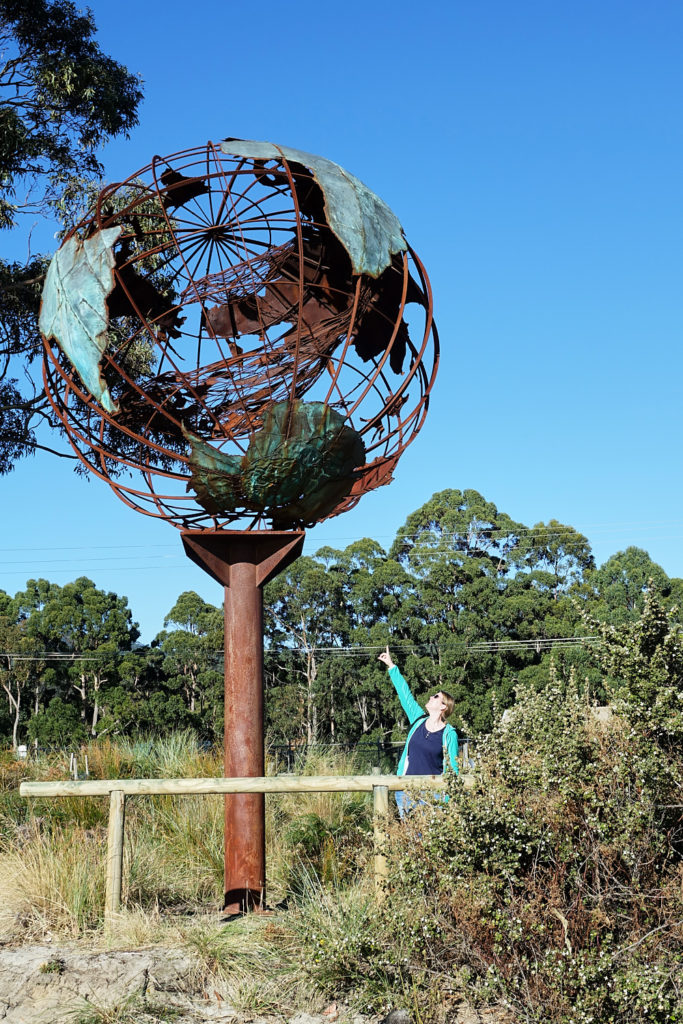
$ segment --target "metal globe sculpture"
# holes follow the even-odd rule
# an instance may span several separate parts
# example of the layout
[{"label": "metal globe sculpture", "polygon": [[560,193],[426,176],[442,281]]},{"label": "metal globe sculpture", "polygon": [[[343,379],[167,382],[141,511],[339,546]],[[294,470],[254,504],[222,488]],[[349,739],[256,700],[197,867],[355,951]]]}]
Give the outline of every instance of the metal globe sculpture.
[{"label": "metal globe sculpture", "polygon": [[49,267],[39,322],[45,343],[44,380],[49,399],[79,458],[129,505],[187,530],[302,528],[351,508],[364,493],[390,481],[398,459],[422,426],[439,359],[429,281],[392,211],[356,178],[329,160],[274,144],[231,139],[154,160],[127,180],[103,189],[93,208],[68,235]]}]

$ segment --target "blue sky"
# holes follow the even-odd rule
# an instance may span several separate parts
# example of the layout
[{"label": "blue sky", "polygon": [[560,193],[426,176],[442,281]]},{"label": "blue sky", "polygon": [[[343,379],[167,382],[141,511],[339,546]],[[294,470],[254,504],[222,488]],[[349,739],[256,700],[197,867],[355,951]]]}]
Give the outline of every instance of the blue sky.
[{"label": "blue sky", "polygon": [[[239,5],[202,0],[190,4],[91,2],[103,49],[144,77],[145,98],[132,139],[113,142],[103,154],[108,180],[126,177],[153,157],[230,136],[271,140],[332,158],[361,178],[393,208],[431,277],[442,350],[441,368],[425,428],[400,462],[394,483],[365,497],[356,509],[308,532],[306,551],[371,535],[387,547],[410,512],[443,488],[476,488],[503,511],[528,524],[555,518],[587,534],[599,563],[631,543],[646,548],[671,576],[683,575],[681,352],[681,239],[683,7],[673,2],[527,2],[361,2]],[[184,558],[176,529],[128,510],[98,480],[82,481],[63,461],[35,456],[0,481],[3,531],[0,588],[12,593],[39,574],[62,584],[85,573],[100,586],[126,595],[147,641],[154,636],[178,593],[193,588],[218,605],[221,589]],[[0,242],[12,257],[26,252],[26,241],[6,236]],[[33,249],[55,246],[48,229],[35,227]]]}]

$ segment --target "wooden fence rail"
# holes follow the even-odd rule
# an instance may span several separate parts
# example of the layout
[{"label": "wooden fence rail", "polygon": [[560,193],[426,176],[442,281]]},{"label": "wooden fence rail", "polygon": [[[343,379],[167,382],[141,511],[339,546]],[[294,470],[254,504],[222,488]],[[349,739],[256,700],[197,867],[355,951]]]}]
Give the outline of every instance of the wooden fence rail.
[{"label": "wooden fence rail", "polygon": [[[121,900],[126,796],[138,795],[190,795],[250,793],[373,792],[374,858],[374,873],[377,895],[381,900],[388,872],[386,852],[388,807],[388,792],[401,790],[418,791],[443,789],[445,784],[443,776],[360,775],[356,776],[281,776],[246,778],[146,779],[94,780],[82,781],[24,782],[20,784],[20,796],[43,798],[110,796],[106,883],[105,926],[111,926],[119,912]],[[467,786],[468,778],[461,776]]]}]

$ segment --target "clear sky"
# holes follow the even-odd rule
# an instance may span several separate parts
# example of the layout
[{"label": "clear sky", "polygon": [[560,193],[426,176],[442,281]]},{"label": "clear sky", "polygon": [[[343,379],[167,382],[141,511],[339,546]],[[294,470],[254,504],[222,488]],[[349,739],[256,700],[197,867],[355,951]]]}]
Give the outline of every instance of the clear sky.
[{"label": "clear sky", "polygon": [[[553,517],[586,533],[599,562],[631,544],[646,548],[671,576],[683,576],[681,341],[683,318],[681,271],[683,152],[683,6],[671,0],[574,0],[570,3],[493,0],[391,0],[241,4],[204,0],[189,4],[96,0],[91,3],[103,49],[143,76],[146,95],[132,139],[111,144],[103,155],[108,180],[126,177],[153,157],[229,136],[270,140],[326,156],[354,172],[393,208],[431,277],[443,356],[427,424],[399,465],[394,483],[365,497],[354,511],[309,531],[306,551],[370,536],[387,546],[409,513],[440,489],[474,487],[506,513],[529,525]],[[176,529],[127,510],[100,481],[84,482],[61,460],[35,456],[1,481],[0,587],[13,595],[29,577],[43,576],[62,584],[85,573],[100,586],[126,595],[146,640],[152,639],[180,591],[193,588],[218,605],[221,589],[185,559]],[[6,254],[25,253],[27,243],[0,236]],[[36,227],[33,249],[55,245],[49,234]]]}]

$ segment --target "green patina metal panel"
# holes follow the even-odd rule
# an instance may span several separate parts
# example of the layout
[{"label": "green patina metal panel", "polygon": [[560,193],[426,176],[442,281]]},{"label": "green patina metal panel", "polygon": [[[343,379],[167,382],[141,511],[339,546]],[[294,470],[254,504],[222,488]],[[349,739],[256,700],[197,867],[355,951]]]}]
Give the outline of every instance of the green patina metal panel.
[{"label": "green patina metal panel", "polygon": [[353,471],[365,463],[365,449],[359,434],[346,424],[339,413],[322,403],[307,403],[297,400],[275,404],[265,415],[262,429],[256,432],[245,455],[241,457],[224,455],[191,433],[186,433],[191,446],[189,461],[192,472],[192,485],[202,506],[213,514],[222,514],[244,506],[253,510],[266,512],[276,524],[309,523],[328,514],[350,490],[354,481]]},{"label": "green patina metal panel", "polygon": [[392,256],[407,249],[400,222],[390,208],[362,182],[339,165],[327,159],[295,149],[266,142],[230,139],[221,143],[221,150],[227,154],[261,160],[278,160],[282,158],[308,167],[323,193],[328,224],[349,255],[354,273],[377,277],[390,265]]},{"label": "green patina metal panel", "polygon": [[74,236],[68,239],[55,255],[49,266],[44,287],[39,323],[42,335],[47,339],[53,338],[78,372],[85,387],[101,404],[108,413],[115,413],[119,411],[102,376],[100,361],[107,344],[107,333],[109,317],[106,300],[114,287],[114,260],[113,245],[123,230],[122,225],[100,231],[83,241]]},{"label": "green patina metal panel", "polygon": [[241,506],[241,481],[242,457],[229,455],[218,450],[190,431],[182,430],[190,445],[189,464],[191,471],[191,486],[203,508],[213,515],[220,515],[227,509],[233,510]]}]

